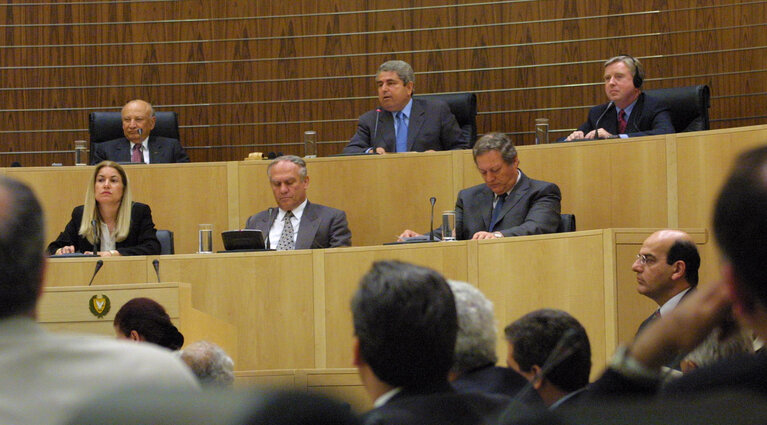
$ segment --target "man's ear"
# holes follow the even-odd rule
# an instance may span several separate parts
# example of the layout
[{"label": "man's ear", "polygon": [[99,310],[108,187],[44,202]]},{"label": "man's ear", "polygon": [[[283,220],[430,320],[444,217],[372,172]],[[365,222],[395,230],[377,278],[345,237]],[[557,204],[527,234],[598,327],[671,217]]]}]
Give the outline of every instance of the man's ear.
[{"label": "man's ear", "polygon": [[128,335],[128,339],[132,340],[137,342],[144,341],[144,338],[135,330],[131,330],[130,334]]},{"label": "man's ear", "polygon": [[541,388],[543,384],[543,380],[546,378],[540,378],[539,375],[541,368],[537,365],[532,365],[530,371],[532,375],[532,380],[533,388],[537,390]]},{"label": "man's ear", "polygon": [[686,264],[685,262],[681,260],[677,260],[673,265],[674,270],[672,274],[672,279],[675,280],[681,279],[685,277],[686,271]]}]

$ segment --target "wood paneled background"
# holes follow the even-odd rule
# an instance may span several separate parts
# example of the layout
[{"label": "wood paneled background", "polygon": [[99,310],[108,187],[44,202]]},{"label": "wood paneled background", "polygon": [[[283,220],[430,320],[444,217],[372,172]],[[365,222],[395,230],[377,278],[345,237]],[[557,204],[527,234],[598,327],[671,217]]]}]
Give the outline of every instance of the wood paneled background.
[{"label": "wood paneled background", "polygon": [[118,109],[131,98],[146,98],[159,110],[175,110],[180,114],[181,139],[193,161],[239,160],[252,151],[302,154],[302,132],[317,130],[320,156],[338,153],[356,130],[356,117],[378,105],[372,76],[380,63],[393,57],[407,61],[416,69],[416,93],[477,92],[479,132],[505,131],[519,144],[533,143],[533,119],[547,116],[551,121],[551,139],[567,134],[584,120],[589,107],[604,102],[601,62],[623,51],[641,59],[647,71],[645,89],[708,83],[712,90],[712,129],[767,123],[767,1],[723,0],[625,2],[616,0],[522,0],[488,1],[388,0],[268,1],[262,0],[48,1],[6,1],[0,7],[0,167],[18,161],[24,166],[74,163],[73,140],[88,138],[88,112]]}]

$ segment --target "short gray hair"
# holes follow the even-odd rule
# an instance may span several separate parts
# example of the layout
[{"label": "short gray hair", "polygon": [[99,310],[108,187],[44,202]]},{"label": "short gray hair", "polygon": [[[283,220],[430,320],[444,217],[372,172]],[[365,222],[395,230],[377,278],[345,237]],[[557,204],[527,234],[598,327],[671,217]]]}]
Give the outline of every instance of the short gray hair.
[{"label": "short gray hair", "polygon": [[505,163],[512,164],[517,156],[517,152],[511,140],[504,133],[496,132],[491,132],[484,135],[478,139],[473,148],[473,156],[475,163],[477,157],[491,151],[498,151]]},{"label": "short gray hair", "polygon": [[397,73],[398,77],[402,80],[404,85],[406,85],[410,82],[415,82],[413,68],[407,63],[403,61],[399,60],[391,60],[383,63],[379,68],[376,75],[377,76],[384,72],[393,72]]},{"label": "short gray hair", "polygon": [[741,330],[735,332],[720,342],[721,329],[719,328],[713,330],[706,339],[684,358],[694,363],[698,368],[710,365],[722,359],[734,356],[743,353],[753,353],[753,339],[750,334]]},{"label": "short gray hair", "polygon": [[271,177],[270,171],[273,166],[280,162],[291,162],[295,164],[299,167],[299,175],[303,181],[307,175],[307,169],[306,164],[304,160],[298,156],[292,155],[284,155],[274,159],[267,168],[267,176]]},{"label": "short gray hair", "polygon": [[451,280],[447,281],[454,295],[458,319],[458,331],[455,349],[455,356],[452,371],[458,373],[464,373],[482,366],[497,363],[496,346],[496,332],[493,305],[477,288],[468,283]]},{"label": "short gray hair", "polygon": [[234,377],[233,369],[235,364],[222,348],[215,344],[207,341],[199,341],[189,345],[180,352],[180,357],[190,368],[197,377],[203,386],[229,387],[233,385]]}]

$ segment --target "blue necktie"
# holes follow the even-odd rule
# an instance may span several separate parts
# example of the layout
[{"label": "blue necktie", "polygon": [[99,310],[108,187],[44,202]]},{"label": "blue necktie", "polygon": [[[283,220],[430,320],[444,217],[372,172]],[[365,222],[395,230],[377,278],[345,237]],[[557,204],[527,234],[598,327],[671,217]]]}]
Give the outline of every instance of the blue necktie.
[{"label": "blue necktie", "polygon": [[495,227],[496,226],[500,216],[500,213],[507,195],[506,193],[502,194],[503,195],[498,195],[498,199],[495,206],[493,210],[491,221],[488,232],[493,232]]},{"label": "blue necktie", "polygon": [[408,127],[405,118],[405,116],[402,111],[398,111],[396,115],[398,127],[396,137],[396,152],[407,152],[407,139]]}]

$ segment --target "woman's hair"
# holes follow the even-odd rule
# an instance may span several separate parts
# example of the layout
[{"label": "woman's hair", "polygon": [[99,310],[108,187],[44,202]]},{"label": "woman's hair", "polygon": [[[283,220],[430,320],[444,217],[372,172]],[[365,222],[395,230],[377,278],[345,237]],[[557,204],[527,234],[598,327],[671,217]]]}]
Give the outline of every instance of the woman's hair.
[{"label": "woman's hair", "polygon": [[95,198],[95,193],[94,189],[97,176],[100,170],[105,167],[111,167],[118,171],[122,179],[123,187],[123,194],[117,215],[115,241],[119,242],[125,240],[129,233],[130,227],[132,200],[132,196],[127,176],[123,167],[117,163],[112,161],[103,161],[96,165],[89,184],[86,189],[85,199],[83,213],[79,231],[79,234],[87,239],[91,244],[95,244],[93,220],[98,223],[102,222]]},{"label": "woman's hair", "polygon": [[132,331],[136,331],[144,340],[172,350],[179,350],[183,345],[184,337],[172,323],[163,306],[150,298],[134,298],[121,307],[115,316],[113,324],[123,335],[128,336]]}]

